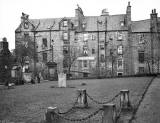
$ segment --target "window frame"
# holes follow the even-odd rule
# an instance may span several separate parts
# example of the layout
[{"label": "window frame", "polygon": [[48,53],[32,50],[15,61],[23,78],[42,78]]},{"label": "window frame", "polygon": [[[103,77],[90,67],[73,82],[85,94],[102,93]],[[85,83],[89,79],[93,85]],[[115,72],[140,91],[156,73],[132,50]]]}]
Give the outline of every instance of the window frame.
[{"label": "window frame", "polygon": [[46,52],[43,52],[42,55],[43,58],[43,62],[47,62],[47,57],[48,57]]},{"label": "window frame", "polygon": [[83,60],[83,67],[86,68],[88,67],[87,60]]},{"label": "window frame", "polygon": [[64,41],[68,41],[69,37],[68,32],[63,32],[63,39]]},{"label": "window frame", "polygon": [[47,38],[42,38],[42,45],[45,47],[49,46],[47,44]]},{"label": "window frame", "polygon": [[105,55],[103,54],[100,55],[100,60],[101,62],[105,62]]},{"label": "window frame", "polygon": [[68,22],[69,21],[65,20],[63,22],[63,27],[67,27],[68,26]]},{"label": "window frame", "polygon": [[[120,70],[118,69],[123,69],[123,59],[121,58],[122,59],[117,59],[117,69]],[[120,62],[118,61],[121,61],[121,65],[119,65]]]},{"label": "window frame", "polygon": [[[117,54],[119,55],[123,55],[123,45],[118,45],[117,48]],[[121,48],[120,49],[120,47],[121,47]]]},{"label": "window frame", "polygon": [[[145,52],[143,51],[138,51],[138,62],[140,63],[144,63],[145,61]],[[143,55],[142,56],[142,54],[143,54]]]}]

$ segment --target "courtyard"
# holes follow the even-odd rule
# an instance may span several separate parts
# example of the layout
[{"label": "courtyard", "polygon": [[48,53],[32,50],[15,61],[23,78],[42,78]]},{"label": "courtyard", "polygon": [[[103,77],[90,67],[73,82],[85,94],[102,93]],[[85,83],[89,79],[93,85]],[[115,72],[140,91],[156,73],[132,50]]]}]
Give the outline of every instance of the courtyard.
[{"label": "courtyard", "polygon": [[[56,107],[62,112],[66,111],[73,106],[73,102],[74,103],[77,96],[77,90],[80,89],[85,89],[87,90],[87,94],[89,95],[96,100],[103,102],[110,99],[120,92],[120,90],[124,89],[128,89],[130,92],[130,99],[132,106],[136,106],[141,98],[142,94],[143,94],[144,90],[150,81],[151,81],[152,77],[130,77],[128,78],[118,78],[104,79],[72,80],[68,80],[67,83],[68,87],[66,88],[58,88],[57,85],[57,81],[43,81],[39,84],[27,84],[19,86],[15,86],[14,89],[9,89],[2,87],[0,87],[0,121],[4,121],[17,123],[37,123],[43,120],[44,120],[46,110],[48,106]],[[99,105],[88,99],[89,106],[90,108],[82,110],[76,111],[76,113],[70,115],[70,117],[75,118],[83,117],[95,111],[100,105]],[[119,97],[114,103],[118,105],[119,99]],[[81,83],[85,83],[84,85]]]}]

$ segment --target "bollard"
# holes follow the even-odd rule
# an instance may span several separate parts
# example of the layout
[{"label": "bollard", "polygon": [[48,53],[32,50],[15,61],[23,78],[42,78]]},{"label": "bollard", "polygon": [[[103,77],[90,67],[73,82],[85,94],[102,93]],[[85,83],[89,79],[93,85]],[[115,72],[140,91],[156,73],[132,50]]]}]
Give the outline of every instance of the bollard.
[{"label": "bollard", "polygon": [[122,110],[125,109],[130,109],[131,107],[129,99],[129,90],[121,90],[120,93],[120,106]]},{"label": "bollard", "polygon": [[46,123],[54,123],[58,121],[58,116],[54,113],[57,111],[57,107],[48,107],[46,112],[45,117]]},{"label": "bollard", "polygon": [[103,109],[104,113],[103,114],[102,123],[116,123],[116,108],[115,104],[109,103],[104,105],[103,104]]},{"label": "bollard", "polygon": [[77,99],[78,97],[77,102],[77,107],[85,108],[88,107],[87,97],[86,90],[87,89],[78,89],[77,92]]}]

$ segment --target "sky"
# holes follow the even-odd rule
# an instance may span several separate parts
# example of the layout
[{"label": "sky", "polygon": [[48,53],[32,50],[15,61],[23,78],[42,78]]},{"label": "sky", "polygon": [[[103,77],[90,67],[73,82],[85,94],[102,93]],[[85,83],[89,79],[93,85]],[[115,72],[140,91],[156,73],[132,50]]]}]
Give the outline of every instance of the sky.
[{"label": "sky", "polygon": [[81,7],[85,16],[99,16],[101,13],[102,9],[107,9],[110,15],[119,14],[123,14],[126,12],[126,8],[129,1],[131,2],[132,10],[132,20],[135,21],[140,20],[149,19],[150,17],[151,10],[155,8],[156,9],[158,14],[160,14],[160,0],[5,0],[0,0],[0,42],[4,36],[5,37],[6,37],[9,43],[9,49],[11,50],[15,48],[15,30],[18,26],[20,23],[20,19],[22,12],[28,14],[30,19],[50,18],[65,17],[74,17],[75,15],[75,9],[77,8],[77,4]]}]

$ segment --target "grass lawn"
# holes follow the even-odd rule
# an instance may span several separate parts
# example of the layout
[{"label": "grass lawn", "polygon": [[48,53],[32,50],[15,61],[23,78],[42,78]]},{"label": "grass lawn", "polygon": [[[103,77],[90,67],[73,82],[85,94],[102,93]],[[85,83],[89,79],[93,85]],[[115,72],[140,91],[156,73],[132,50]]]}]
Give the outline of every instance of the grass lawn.
[{"label": "grass lawn", "polygon": [[[76,98],[76,90],[78,89],[82,89],[82,88],[86,89],[88,94],[92,96],[95,99],[101,101],[108,100],[118,93],[123,89],[128,89],[130,92],[130,98],[132,105],[136,105],[138,102],[144,90],[144,89],[151,79],[151,77],[134,77],[132,78],[125,78],[105,79],[101,79],[79,80],[71,80],[67,81],[67,85],[69,85],[69,87],[65,88],[51,88],[51,86],[57,86],[57,81],[49,82],[43,82],[39,84],[31,85],[33,84],[28,84],[19,86],[15,86],[14,89],[5,89],[2,87],[0,87],[0,121],[4,120],[8,121],[17,122],[28,122],[26,123],[38,122],[44,119],[44,115],[46,111],[46,108],[50,106],[54,106],[58,107],[59,110],[64,111],[65,111],[71,107],[73,103]],[[77,112],[72,115],[70,116],[76,118],[83,117],[87,115],[86,113],[90,114],[92,112],[96,110],[96,109],[99,105],[95,104],[95,103],[88,99],[90,109],[87,109],[83,114],[82,110]],[[86,83],[86,85],[82,87],[81,83]],[[79,115],[77,117],[76,113]],[[81,113],[78,114],[78,112],[81,112]],[[119,97],[118,100],[119,101]]]}]

